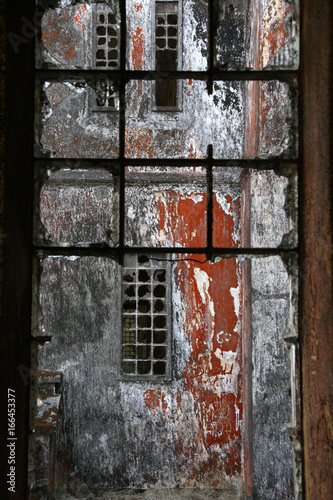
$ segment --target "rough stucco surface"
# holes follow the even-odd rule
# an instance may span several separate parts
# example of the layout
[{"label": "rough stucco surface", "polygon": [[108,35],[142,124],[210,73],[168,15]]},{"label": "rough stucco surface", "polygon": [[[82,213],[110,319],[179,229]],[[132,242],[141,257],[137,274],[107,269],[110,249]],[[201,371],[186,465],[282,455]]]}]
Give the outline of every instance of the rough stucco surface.
[{"label": "rough stucco surface", "polygon": [[[217,7],[215,17],[217,32],[217,64],[224,69],[242,69],[247,67],[252,56],[254,38],[258,36],[258,51],[259,57],[256,64],[250,64],[254,69],[271,68],[286,69],[298,66],[297,16],[297,1],[275,0],[266,0],[246,2],[242,0],[236,0],[228,4],[221,0],[213,5]],[[92,67],[92,25],[94,1],[78,2],[74,5],[64,0],[59,0],[56,9],[47,9],[42,19],[38,67],[81,68]],[[154,66],[151,48],[154,4],[151,0],[128,0],[126,4],[127,12],[127,69],[153,70]],[[207,5],[199,0],[182,0],[183,32],[180,40],[181,46],[180,69],[198,71],[207,70]],[[106,2],[119,19],[119,9],[117,1]],[[249,19],[257,9],[258,16],[255,20],[256,24],[249,26]]]},{"label": "rough stucco surface", "polygon": [[41,123],[37,125],[37,140],[36,156],[42,156],[46,155],[56,158],[114,158],[118,156],[119,133],[118,134],[119,112],[106,112],[93,111],[91,101],[94,95],[93,87],[84,82],[52,82],[45,82],[43,88],[44,102],[41,113]]},{"label": "rough stucco surface", "polygon": [[[119,380],[119,266],[110,259],[90,257],[75,258],[49,257],[44,260],[39,298],[43,317],[41,328],[52,339],[39,349],[38,359],[39,367],[64,373],[63,405],[58,434],[58,463],[56,473],[56,488],[83,491],[87,488],[144,487],[208,487],[233,489],[236,498],[242,487],[242,403],[241,352],[238,267],[236,259],[222,260],[214,264],[186,261],[174,265],[172,290],[173,314],[173,380],[165,383],[137,382],[128,383]],[[227,312],[223,315],[218,314],[218,307]]]},{"label": "rough stucco surface", "polygon": [[292,179],[284,176],[279,176],[272,171],[251,171],[251,246],[256,247],[263,247],[296,246],[297,238],[297,220],[295,216],[297,205],[297,196]]},{"label": "rough stucco surface", "polygon": [[[246,97],[251,91],[251,84],[243,82],[215,82],[212,95],[208,95],[205,82],[189,80],[179,82],[180,100],[179,111],[159,112],[153,110],[153,82],[134,81],[127,84],[126,103],[126,157],[144,157],[202,158],[206,156],[208,144],[213,144],[215,158],[241,158],[249,156],[247,141],[251,140],[246,129],[246,116],[253,111],[249,108],[250,100]],[[111,158],[117,156],[118,148],[117,126],[119,118],[116,113],[99,113],[92,109],[89,86],[95,86],[96,82],[76,84],[67,82],[58,83],[44,84],[45,101],[41,123],[37,128],[38,154],[56,157],[78,158],[82,157]],[[68,68],[80,66],[91,67],[91,44],[86,43],[92,20],[92,5],[80,4],[46,12],[42,29],[49,59],[62,61],[60,67],[66,62]],[[294,134],[294,123],[290,118],[294,108],[294,99],[287,84],[274,81],[260,84],[260,118],[258,133],[259,147],[255,155],[295,157],[296,141]],[[153,51],[148,52],[152,42],[153,11],[150,2],[128,2],[129,42],[127,46],[129,68],[135,70],[152,69]],[[204,12],[207,8],[198,0],[188,0],[183,3],[184,17],[182,40],[182,55],[179,59],[179,69],[190,70],[204,70],[203,60],[206,56]],[[243,37],[238,34],[233,44],[241,47]],[[237,3],[232,15],[238,18],[241,10]],[[232,32],[238,33],[238,28]]]},{"label": "rough stucco surface", "polygon": [[[280,258],[252,259],[252,324],[248,331],[242,330],[243,312],[242,265],[234,258],[206,262],[205,256],[177,256],[172,266],[172,380],[167,382],[127,382],[120,378],[120,265],[106,257],[47,257],[41,260],[40,283],[34,319],[34,335],[52,338],[38,347],[38,368],[64,373],[63,400],[57,435],[56,499],[103,497],[102,491],[118,488],[161,489],[153,497],[171,494],[170,498],[242,498],[244,485],[243,440],[244,367],[242,363],[242,334],[252,335],[253,363],[253,482],[256,498],[292,498],[292,451],[284,426],[290,417],[288,368],[283,335],[288,326],[290,309],[289,278]],[[154,111],[152,82],[130,81],[126,88],[126,157],[131,158],[205,158],[208,144],[212,144],[215,158],[296,157],[295,110],[294,89],[282,82],[214,82],[212,95],[208,95],[205,82],[189,79],[180,82],[180,111]],[[117,158],[119,111],[97,111],[93,100],[98,81],[50,81],[40,82],[40,96],[36,96],[41,116],[36,122],[36,155],[58,158]],[[127,169],[125,228],[127,243],[135,245],[205,245],[205,176],[182,185],[167,175],[157,183],[137,180]],[[51,240],[60,244],[105,242],[117,191],[109,183],[74,177],[68,183],[61,177],[49,179],[41,189],[41,221]],[[257,43],[247,44],[248,35],[243,0],[235,0],[231,6],[224,5],[218,27],[219,63],[228,68],[248,65],[258,68],[271,63],[290,35],[289,6],[281,0],[258,2]],[[41,66],[63,68],[92,67],[92,32],[93,2],[79,3],[61,0],[55,10],[46,11],[42,25]],[[250,171],[250,209],[251,245],[259,246],[279,246],[296,227],[290,217],[289,178],[269,171]],[[214,168],[213,239],[215,246],[238,247],[247,228],[242,226],[244,189],[242,169],[225,170]],[[153,69],[150,1],[127,1],[128,26],[127,63],[131,70]],[[179,69],[204,71],[207,48],[205,42],[205,1],[183,0],[184,20]],[[228,24],[232,48],[227,49],[224,42]],[[189,492],[191,488],[207,488],[201,492]],[[133,494],[129,492],[120,494],[129,499]],[[140,496],[149,499],[150,490]],[[115,499],[119,493],[105,493]]]},{"label": "rough stucco surface", "polygon": [[291,285],[289,276],[281,258],[276,256],[264,259],[252,258],[251,286],[252,292],[252,318],[253,408],[253,476],[255,498],[265,500],[269,498],[294,498],[293,485],[293,465],[292,444],[285,426],[291,419],[291,406],[289,392],[290,386],[288,360],[284,338],[290,327],[290,303]]},{"label": "rough stucco surface", "polygon": [[[183,90],[182,95],[181,111],[169,112],[154,111],[152,107],[152,83],[148,81],[133,81],[128,84],[126,90],[126,156],[130,158],[168,158],[201,158],[206,157],[208,145],[212,143],[215,158],[242,158],[246,156],[247,146],[247,135],[245,131],[245,97],[250,88],[247,82],[215,82],[213,88],[213,94],[209,96],[204,82],[189,80],[180,81],[180,86]],[[97,82],[47,82],[43,85],[41,119],[36,128],[37,156],[48,156],[58,158],[117,158],[119,141],[118,132],[119,113],[115,111],[101,112],[92,107],[94,92],[93,87],[97,86]],[[295,140],[293,123],[290,119],[293,106],[293,99],[288,84],[273,81],[261,85],[261,100],[262,110],[259,128],[259,155],[264,156],[280,155],[293,158],[295,154]]]},{"label": "rough stucco surface", "polygon": [[105,170],[99,169],[86,170],[82,169],[73,170],[66,168],[52,173],[42,185],[39,194],[40,231],[39,236],[42,242],[63,245],[76,244],[83,245],[91,243],[101,243],[106,241],[111,245],[117,244],[117,196],[113,175]]},{"label": "rough stucco surface", "polygon": [[197,247],[206,245],[206,208],[207,204],[206,195],[207,190],[206,175],[206,170],[201,168],[175,169],[169,168],[165,169],[139,167],[127,169],[126,180],[126,200],[125,204],[126,220],[126,244],[133,246],[178,246]]}]

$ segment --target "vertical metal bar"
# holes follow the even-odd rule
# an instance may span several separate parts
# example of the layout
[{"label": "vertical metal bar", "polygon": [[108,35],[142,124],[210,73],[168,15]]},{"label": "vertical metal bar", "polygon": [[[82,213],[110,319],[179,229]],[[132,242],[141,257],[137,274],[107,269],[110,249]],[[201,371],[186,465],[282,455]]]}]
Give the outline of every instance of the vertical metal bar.
[{"label": "vertical metal bar", "polygon": [[207,220],[207,239],[206,243],[207,247],[206,252],[207,259],[211,259],[212,255],[213,247],[213,148],[211,144],[207,148],[208,163],[207,168],[207,216],[206,214]]},{"label": "vertical metal bar", "polygon": [[126,0],[120,0],[120,15],[121,19],[120,34],[120,78],[119,83],[120,105],[119,128],[119,159],[120,167],[119,218],[119,259],[120,265],[123,265],[125,238],[125,159],[125,134],[126,124],[125,120],[126,104],[126,79],[125,75],[126,67]]},{"label": "vertical metal bar", "polygon": [[207,31],[208,45],[208,69],[207,73],[208,77],[207,82],[208,93],[210,94],[212,93],[213,79],[214,69],[215,47],[215,36],[216,26],[215,19],[217,4],[214,0],[208,0],[208,27]]}]

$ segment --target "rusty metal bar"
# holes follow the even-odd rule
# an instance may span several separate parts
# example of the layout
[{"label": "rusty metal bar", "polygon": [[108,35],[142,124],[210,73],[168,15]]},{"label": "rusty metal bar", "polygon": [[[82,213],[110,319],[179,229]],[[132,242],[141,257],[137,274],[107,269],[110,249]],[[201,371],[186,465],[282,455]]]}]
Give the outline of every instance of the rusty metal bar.
[{"label": "rusty metal bar", "polygon": [[119,252],[120,264],[123,264],[125,233],[125,151],[126,141],[125,137],[126,123],[126,84],[127,80],[125,75],[126,71],[126,0],[122,0],[120,3],[120,14],[121,18],[120,31],[120,76],[119,85],[120,107],[119,134],[119,153],[120,175],[119,198]]},{"label": "rusty metal bar", "polygon": [[59,69],[37,69],[36,74],[41,79],[56,79],[61,80],[74,77],[78,79],[94,78],[108,78],[115,81],[122,77],[126,80],[143,80],[176,79],[210,80],[242,81],[246,80],[253,81],[269,81],[271,80],[292,81],[298,76],[298,70],[270,70],[252,71],[247,69],[241,70],[218,70],[214,68],[210,75],[208,71],[161,71],[151,70],[147,71],[131,70],[112,70],[84,69],[86,70],[65,69],[67,70]]},{"label": "rusty metal bar", "polygon": [[[299,163],[299,159],[288,159],[275,157],[265,159],[259,158],[227,159],[213,159],[213,166],[253,168],[258,169],[272,169],[276,170],[286,166]],[[61,158],[50,158],[44,157],[35,159],[37,164],[62,167],[67,166],[81,166],[81,163],[86,169],[90,163],[94,169],[97,165],[103,168],[109,166],[114,168],[119,167],[119,158],[109,159]],[[126,166],[166,166],[182,168],[188,166],[206,166],[210,163],[210,158],[196,159],[178,159],[172,158],[168,159],[162,158],[150,158],[134,159],[126,158],[124,161]]]}]

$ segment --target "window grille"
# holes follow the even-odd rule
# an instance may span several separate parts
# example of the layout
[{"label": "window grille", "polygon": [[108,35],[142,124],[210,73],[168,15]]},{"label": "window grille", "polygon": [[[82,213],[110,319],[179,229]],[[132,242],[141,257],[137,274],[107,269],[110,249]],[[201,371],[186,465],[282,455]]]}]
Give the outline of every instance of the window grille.
[{"label": "window grille", "polygon": [[[121,326],[119,325],[119,370],[122,380],[165,380],[171,378],[171,306],[170,293],[171,283],[170,260],[195,260],[195,253],[199,258],[204,254],[211,263],[215,257],[283,255],[288,256],[289,251],[298,251],[294,246],[283,243],[277,248],[251,248],[251,242],[246,238],[241,246],[220,248],[213,241],[214,203],[213,168],[220,167],[228,171],[236,165],[244,169],[245,175],[250,166],[259,170],[267,167],[279,170],[289,167],[291,161],[297,162],[297,155],[285,156],[272,152],[267,155],[256,150],[247,151],[244,156],[228,157],[216,153],[210,143],[207,152],[184,157],[175,155],[171,147],[164,156],[132,156],[126,153],[128,130],[127,118],[126,85],[134,81],[151,82],[153,106],[158,111],[178,111],[181,98],[180,79],[186,79],[190,82],[204,81],[211,99],[215,103],[213,92],[219,81],[244,82],[250,87],[260,81],[283,80],[294,85],[298,73],[281,68],[265,73],[247,64],[239,68],[219,66],[216,62],[216,10],[218,2],[208,2],[208,19],[207,42],[208,47],[207,70],[182,70],[181,57],[182,50],[180,33],[181,1],[165,1],[151,2],[154,19],[153,39],[154,43],[151,57],[154,61],[153,71],[126,70],[126,47],[128,43],[126,29],[126,0],[119,2],[121,27],[105,4],[96,4],[94,29],[93,66],[83,72],[71,67],[68,73],[72,79],[76,70],[77,77],[96,82],[103,78],[105,69],[112,69],[119,93],[119,149],[116,156],[109,157],[109,166],[119,172],[119,247],[86,245],[90,248],[70,246],[59,250],[55,248],[35,248],[46,253],[57,253],[71,257],[86,255],[104,255],[115,257],[122,268]],[[175,167],[205,167],[207,176],[206,189],[206,247],[180,247],[176,245],[160,248],[134,247],[125,243],[125,220],[126,166],[153,166],[158,168],[170,166]],[[117,105],[117,99],[113,97],[113,87],[107,83],[92,85],[95,93],[95,110],[108,110]],[[38,75],[41,79],[58,77],[57,70],[41,68]],[[247,104],[253,106],[256,117],[259,109],[255,107],[261,88],[257,85],[257,92]],[[247,112],[246,118],[250,129],[252,114]],[[77,157],[73,155],[65,160],[70,162]],[[50,162],[46,155],[39,161]],[[96,156],[96,163],[104,158]],[[186,128],[183,138],[189,135]],[[213,135],[208,127],[212,143]],[[246,175],[241,180],[246,182]],[[204,1],[197,4],[205,5]],[[197,116],[194,121],[197,126]]]},{"label": "window grille", "polygon": [[94,58],[94,66],[97,68],[109,68],[114,69],[119,67],[119,29],[115,15],[106,5],[96,4],[94,33],[95,34],[93,50]]},{"label": "window grille", "polygon": [[[156,71],[175,71],[180,68],[180,16],[179,1],[158,1],[155,5],[155,25],[154,30],[155,38],[154,42],[155,52],[155,67]],[[175,110],[179,109],[180,93],[180,81],[169,79],[164,79],[154,82],[154,104],[156,110]]]},{"label": "window grille", "polygon": [[170,377],[171,336],[170,325],[170,274],[168,262],[160,260],[163,258],[150,255],[141,254],[137,255],[125,255],[122,278],[122,360],[121,371],[123,376],[127,378],[144,379],[166,379]]}]

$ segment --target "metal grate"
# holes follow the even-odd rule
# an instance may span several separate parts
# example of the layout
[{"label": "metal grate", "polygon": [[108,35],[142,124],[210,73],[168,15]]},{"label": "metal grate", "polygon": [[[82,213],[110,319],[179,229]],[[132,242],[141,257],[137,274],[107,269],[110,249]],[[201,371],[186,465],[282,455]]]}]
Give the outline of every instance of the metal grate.
[{"label": "metal grate", "polygon": [[170,355],[171,351],[170,338],[170,275],[168,263],[160,260],[161,256],[157,259],[150,255],[142,254],[138,255],[125,255],[122,279],[122,364],[121,369],[123,376],[128,377],[156,379],[163,378],[169,378],[170,372]]},{"label": "metal grate", "polygon": [[97,4],[95,14],[94,64],[96,68],[112,68],[116,69],[119,68],[120,51],[119,50],[119,28],[115,14],[105,5]]},{"label": "metal grate", "polygon": [[[155,67],[156,71],[177,71],[179,64],[179,8],[178,1],[170,1],[166,2],[158,1],[155,7]],[[165,79],[156,81],[154,88],[155,107],[160,110],[162,108],[173,109],[178,107],[179,95],[179,83],[175,80]]]}]

